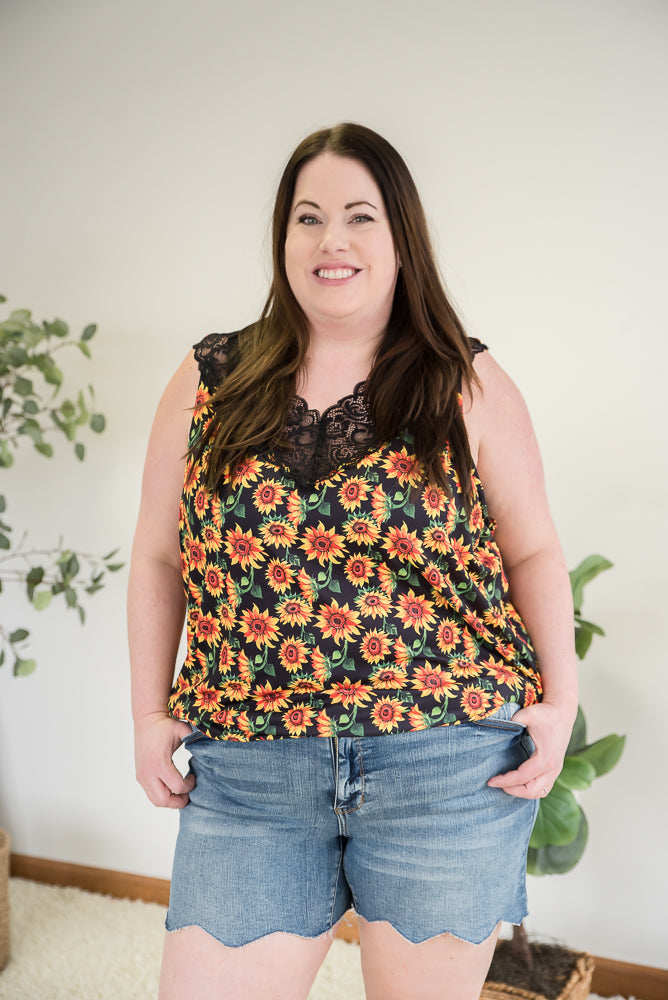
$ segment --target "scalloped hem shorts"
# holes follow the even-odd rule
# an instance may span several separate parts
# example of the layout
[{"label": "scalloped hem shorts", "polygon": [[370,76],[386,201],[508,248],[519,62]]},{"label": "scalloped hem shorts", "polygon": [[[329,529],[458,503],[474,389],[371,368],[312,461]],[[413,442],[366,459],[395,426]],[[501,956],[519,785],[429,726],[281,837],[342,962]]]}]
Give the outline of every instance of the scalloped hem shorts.
[{"label": "scalloped hem shorts", "polygon": [[351,905],[366,921],[389,921],[402,936],[415,943],[446,932],[473,943],[485,941],[500,920],[518,924],[526,915],[526,861],[528,842],[539,804],[486,786],[489,777],[518,767],[534,750],[524,727],[510,720],[519,705],[508,703],[484,720],[414,732],[357,738],[312,737],[243,743],[213,740],[196,731],[185,740],[197,782],[189,804],[181,810],[166,927],[170,931],[197,925],[227,946],[240,946],[277,930],[311,938],[329,931]]}]

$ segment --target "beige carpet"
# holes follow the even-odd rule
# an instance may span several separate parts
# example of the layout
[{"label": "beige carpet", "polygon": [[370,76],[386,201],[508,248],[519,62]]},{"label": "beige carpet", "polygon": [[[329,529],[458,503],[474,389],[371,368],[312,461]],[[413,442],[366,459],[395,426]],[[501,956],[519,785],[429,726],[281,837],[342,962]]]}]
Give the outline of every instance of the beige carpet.
[{"label": "beige carpet", "polygon": [[[164,931],[165,908],[156,904],[119,900],[75,889],[51,887],[20,879],[12,879],[10,883],[11,929],[11,956],[9,964],[0,975],[0,1000],[155,1000]],[[364,1000],[358,947],[336,939],[312,989],[309,1000]]]}]

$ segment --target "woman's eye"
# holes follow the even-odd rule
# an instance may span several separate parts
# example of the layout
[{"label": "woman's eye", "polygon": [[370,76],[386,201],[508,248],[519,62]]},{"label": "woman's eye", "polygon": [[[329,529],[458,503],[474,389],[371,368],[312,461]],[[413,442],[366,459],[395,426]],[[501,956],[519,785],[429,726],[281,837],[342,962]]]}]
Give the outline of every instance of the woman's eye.
[{"label": "woman's eye", "polygon": [[364,214],[360,214],[353,217],[352,222],[371,222],[374,220],[369,216]]},{"label": "woman's eye", "polygon": [[314,216],[305,214],[299,217],[298,222],[305,225],[310,226],[318,223],[319,220]]}]

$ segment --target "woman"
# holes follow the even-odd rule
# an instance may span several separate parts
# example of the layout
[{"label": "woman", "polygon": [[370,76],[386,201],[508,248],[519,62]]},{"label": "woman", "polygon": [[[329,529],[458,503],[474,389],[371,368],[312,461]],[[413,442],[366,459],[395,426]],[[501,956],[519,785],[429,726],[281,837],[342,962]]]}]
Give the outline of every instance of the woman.
[{"label": "woman", "polygon": [[[417,192],[405,164],[387,141],[363,126],[345,124],[315,133],[299,145],[280,180],[273,221],[274,280],[260,321],[238,334],[206,337],[184,361],[161,400],[150,439],[132,564],[129,611],[138,779],[154,804],[182,809],[161,981],[161,997],[305,997],[331,942],[331,928],[353,901],[358,914],[365,986],[368,998],[478,998],[501,922],[524,919],[526,848],[539,797],[548,793],[560,770],[577,708],[570,583],[545,498],[540,459],[526,409],[516,388],[481,344],[467,340],[441,286]],[[173,669],[187,602],[188,652],[173,688]],[[184,780],[170,758],[183,740],[192,752],[191,772]]]}]

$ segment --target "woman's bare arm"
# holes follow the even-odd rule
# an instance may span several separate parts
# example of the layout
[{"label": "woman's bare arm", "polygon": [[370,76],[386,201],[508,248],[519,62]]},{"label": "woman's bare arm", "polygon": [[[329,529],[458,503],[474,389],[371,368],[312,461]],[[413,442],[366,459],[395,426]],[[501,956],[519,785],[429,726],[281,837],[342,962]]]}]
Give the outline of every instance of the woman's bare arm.
[{"label": "woman's bare arm", "polygon": [[150,435],[143,476],[140,508],[133,546],[128,593],[128,628],[132,677],[132,706],[134,722],[137,777],[152,803],[179,809],[187,803],[194,781],[191,776],[184,780],[170,758],[190,728],[186,724],[170,718],[167,713],[167,701],[173,678],[176,657],[182,631],[186,604],[181,575],[178,522],[188,434],[199,376],[192,352],[175,373],[160,401]]},{"label": "woman's bare arm", "polygon": [[474,393],[466,418],[489,511],[497,523],[495,538],[501,551],[512,600],[528,628],[538,659],[544,692],[542,701],[517,713],[513,719],[527,726],[537,750],[518,770],[491,779],[490,784],[518,796],[536,798],[551,788],[561,769],[577,708],[577,671],[574,644],[573,608],[568,574],[547,501],[541,460],[527,408],[518,389],[488,353],[477,355],[475,366],[482,388]]}]

